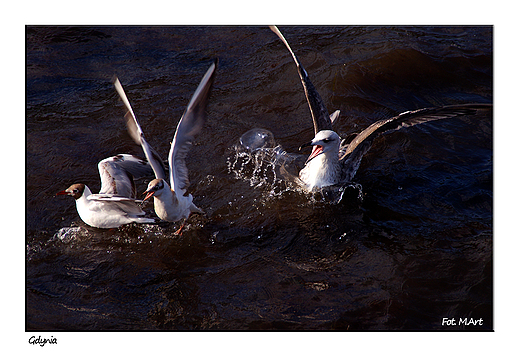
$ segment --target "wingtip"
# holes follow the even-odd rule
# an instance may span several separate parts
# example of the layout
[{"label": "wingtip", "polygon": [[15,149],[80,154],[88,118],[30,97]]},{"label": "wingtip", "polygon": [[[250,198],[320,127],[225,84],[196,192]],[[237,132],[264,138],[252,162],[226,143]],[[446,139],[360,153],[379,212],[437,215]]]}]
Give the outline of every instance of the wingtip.
[{"label": "wingtip", "polygon": [[120,85],[120,82],[117,76],[117,75],[114,74],[111,79],[111,83],[115,86],[119,85],[118,84]]},{"label": "wingtip", "polygon": [[112,83],[116,91],[119,94],[121,101],[122,99],[124,103],[124,98],[126,95],[124,91],[123,87],[120,81],[116,75],[115,74],[112,78]]},{"label": "wingtip", "polygon": [[283,35],[276,26],[269,26],[269,27],[278,37],[284,44],[289,51],[298,69],[298,71],[303,71],[303,75],[307,77],[307,74],[305,70],[302,65],[301,65],[299,60],[293,51],[291,47],[288,42]]},{"label": "wingtip", "polygon": [[340,110],[337,110],[331,114],[330,115],[330,119],[332,124],[335,124],[340,115]]},{"label": "wingtip", "polygon": [[205,77],[209,75],[213,76],[215,73],[218,67],[219,59],[217,56],[216,58],[214,58],[206,73]]},{"label": "wingtip", "polygon": [[289,49],[292,52],[288,43],[285,38],[281,32],[278,28],[277,26],[272,25],[268,27],[271,29],[272,33],[273,32],[279,37]]}]

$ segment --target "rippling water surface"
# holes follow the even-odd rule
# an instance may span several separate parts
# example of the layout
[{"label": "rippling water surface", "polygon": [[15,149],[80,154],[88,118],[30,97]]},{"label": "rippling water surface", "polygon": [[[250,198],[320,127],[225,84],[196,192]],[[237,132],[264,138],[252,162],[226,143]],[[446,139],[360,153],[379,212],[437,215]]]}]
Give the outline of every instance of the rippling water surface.
[{"label": "rippling water surface", "polygon": [[[27,27],[27,127],[26,328],[32,330],[406,330],[493,329],[492,251],[493,165],[491,113],[423,124],[380,137],[364,158],[352,188],[345,191],[341,202],[334,204],[296,190],[277,179],[270,162],[237,150],[240,135],[255,127],[270,129],[278,145],[300,163],[306,156],[297,147],[313,138],[312,122],[295,66],[286,48],[267,27]],[[422,107],[471,102],[492,102],[492,27],[281,27],[331,112],[340,108],[341,116],[335,130],[342,136],[357,132],[377,120]],[[115,73],[121,80],[150,144],[166,159],[176,125],[200,79],[215,56],[220,60],[204,130],[196,139],[188,158],[192,195],[207,215],[191,217],[181,237],[173,234],[180,224],[131,225],[112,230],[93,229],[81,222],[72,199],[53,196],[77,181],[97,192],[100,186],[96,163],[117,153],[143,154],[128,136],[123,119],[123,110],[110,80]],[[482,326],[442,326],[442,318],[482,318]],[[142,193],[151,177],[137,181]],[[144,207],[153,216],[152,204]]]}]

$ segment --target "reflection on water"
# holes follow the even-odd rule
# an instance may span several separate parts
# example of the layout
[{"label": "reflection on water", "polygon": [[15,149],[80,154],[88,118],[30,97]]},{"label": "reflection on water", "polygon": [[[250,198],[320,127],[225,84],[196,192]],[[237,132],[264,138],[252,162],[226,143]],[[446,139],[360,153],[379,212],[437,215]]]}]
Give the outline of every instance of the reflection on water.
[{"label": "reflection on water", "polygon": [[[295,176],[308,155],[297,148],[313,137],[312,123],[296,69],[285,47],[267,27],[28,27],[27,32],[27,234],[26,326],[28,330],[201,330],[433,330],[492,329],[492,197],[492,113],[420,125],[378,138],[363,160],[352,186],[312,195],[302,192],[282,175],[281,167]],[[436,105],[492,101],[492,27],[280,27],[312,79],[330,111],[342,110],[334,129],[344,138],[376,121],[404,111]],[[120,152],[141,156],[141,151],[127,135],[118,99],[110,80],[115,73],[120,79],[151,145],[166,158],[176,125],[201,77],[215,56],[221,61],[208,109],[208,120],[187,159],[194,202],[206,212],[190,218],[181,237],[174,234],[180,224],[130,225],[111,230],[94,229],[81,222],[72,202],[55,199],[54,194],[75,182],[84,182],[94,191],[100,186],[96,162]],[[443,317],[483,319],[483,326],[441,326]],[[142,193],[151,177],[136,181]],[[273,136],[263,136],[253,128],[267,128]],[[153,206],[147,202],[142,208],[153,216]]]}]

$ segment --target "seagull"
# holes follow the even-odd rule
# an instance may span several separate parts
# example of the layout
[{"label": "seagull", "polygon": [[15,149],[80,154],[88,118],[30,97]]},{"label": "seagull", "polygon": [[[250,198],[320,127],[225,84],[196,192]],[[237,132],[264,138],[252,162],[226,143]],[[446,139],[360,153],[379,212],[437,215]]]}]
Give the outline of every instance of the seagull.
[{"label": "seagull", "polygon": [[199,84],[178,124],[170,149],[168,158],[170,183],[167,182],[165,169],[158,154],[147,142],[128,99],[118,78],[115,77],[113,83],[117,92],[124,104],[126,111],[125,117],[129,133],[135,142],[142,147],[146,157],[150,163],[156,178],[149,182],[143,202],[153,196],[155,212],[160,219],[171,222],[175,222],[184,219],[183,223],[176,234],[180,234],[191,213],[202,213],[204,212],[193,203],[193,198],[191,194],[186,195],[186,191],[189,185],[188,172],[185,159],[195,136],[199,133],[206,119],[205,111],[217,68],[218,60],[214,60]]},{"label": "seagull", "polygon": [[142,217],[145,214],[137,204],[136,195],[136,190],[133,177],[141,177],[153,174],[149,163],[130,154],[120,154],[102,160],[97,164],[101,180],[101,188],[99,194],[93,194],[88,186],[82,183],[77,183],[72,185],[64,191],[60,191],[56,195],[65,195],[72,196],[75,200],[78,213],[81,219],[90,226],[98,228],[116,228],[127,223],[155,223],[155,219]]},{"label": "seagull", "polygon": [[370,148],[375,138],[381,134],[422,123],[435,120],[451,118],[459,116],[473,115],[479,110],[491,109],[493,104],[481,103],[476,103],[456,105],[451,105],[407,111],[391,118],[377,121],[356,135],[351,140],[347,139],[342,140],[338,134],[332,130],[332,125],[339,116],[339,110],[329,116],[323,101],[297,57],[284,37],[275,25],[269,28],[282,40],[292,56],[297,68],[313,120],[315,137],[309,142],[301,146],[300,150],[307,146],[313,146],[312,151],[298,177],[291,178],[307,191],[315,191],[333,185],[341,185],[351,182],[359,167],[362,157]]}]

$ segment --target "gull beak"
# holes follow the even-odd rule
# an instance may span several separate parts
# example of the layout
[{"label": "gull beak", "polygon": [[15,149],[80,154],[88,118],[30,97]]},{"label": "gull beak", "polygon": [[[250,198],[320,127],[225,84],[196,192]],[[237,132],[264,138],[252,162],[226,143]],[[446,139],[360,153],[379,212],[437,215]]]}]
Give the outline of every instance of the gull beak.
[{"label": "gull beak", "polygon": [[150,191],[146,190],[146,191],[142,193],[147,195],[145,197],[143,200],[143,202],[145,201],[154,195],[155,191]]},{"label": "gull beak", "polygon": [[308,159],[307,158],[307,162],[311,160],[323,152],[323,146],[319,145],[315,145]]},{"label": "gull beak", "polygon": [[306,163],[308,162],[323,152],[323,146],[319,145],[315,145],[313,141],[311,141],[309,142],[304,144],[300,146],[299,150],[301,151],[303,147],[313,146],[313,149],[310,155],[306,161]]},{"label": "gull beak", "polygon": [[63,195],[69,195],[69,192],[65,191],[61,191],[57,193],[56,192],[56,196]]}]

